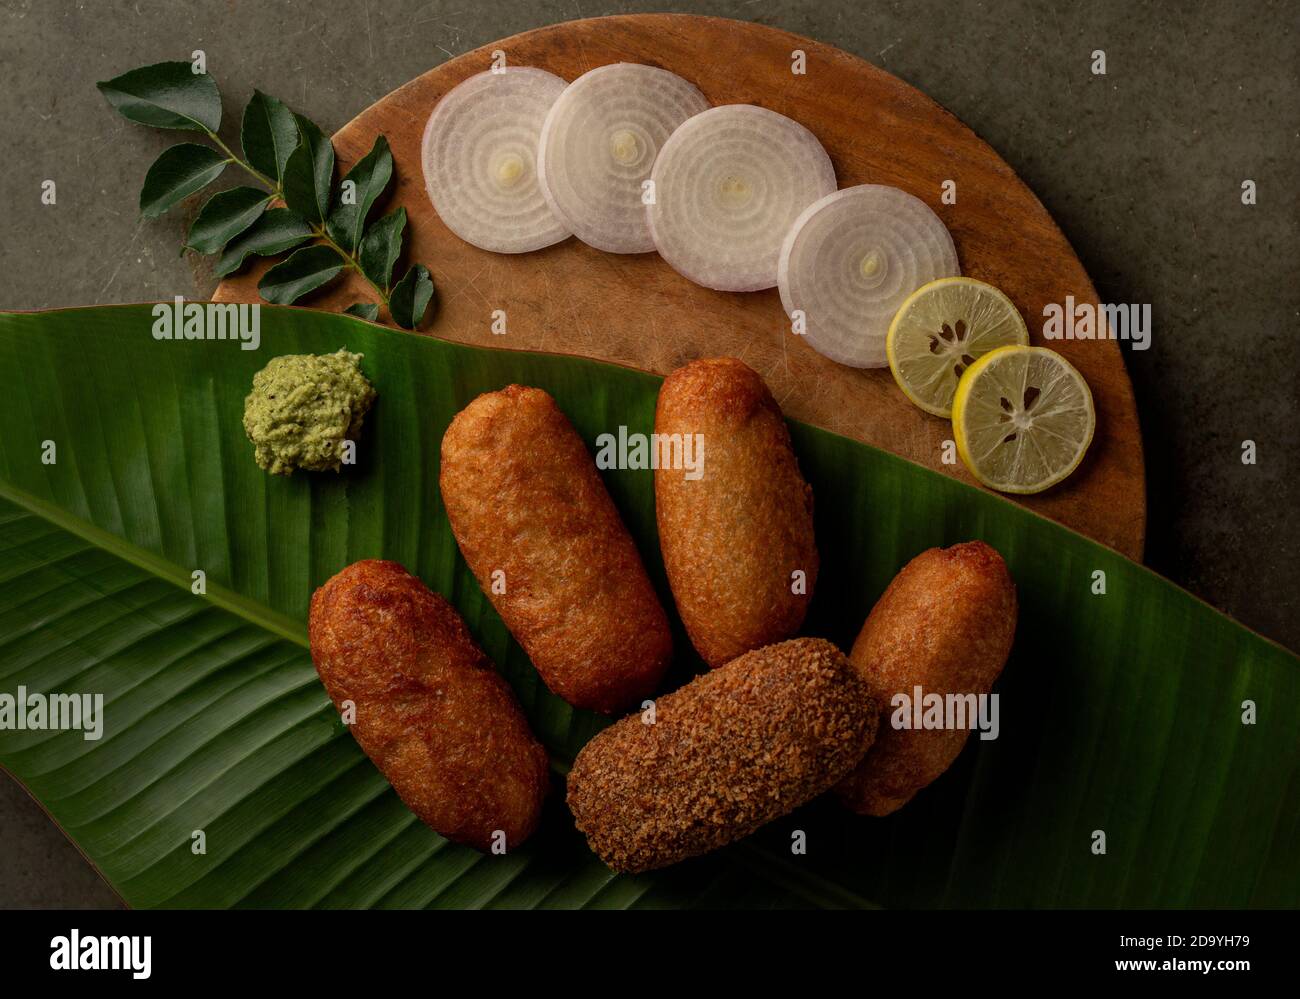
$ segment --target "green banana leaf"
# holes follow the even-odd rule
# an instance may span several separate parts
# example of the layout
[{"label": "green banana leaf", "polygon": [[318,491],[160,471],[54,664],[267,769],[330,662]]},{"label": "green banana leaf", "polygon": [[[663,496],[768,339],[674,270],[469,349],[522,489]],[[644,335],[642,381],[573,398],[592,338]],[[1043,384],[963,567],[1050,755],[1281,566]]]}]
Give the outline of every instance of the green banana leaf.
[{"label": "green banana leaf", "polygon": [[[659,379],[639,372],[567,357],[475,349],[384,329],[346,316],[262,306],[260,350],[241,350],[237,341],[154,341],[148,305],[0,316],[0,692],[103,692],[107,720],[100,741],[72,732],[0,730],[0,763],[19,778],[131,906],[783,907],[788,906],[1296,906],[1300,897],[1300,662],[1145,569],[1015,505],[858,443],[798,424],[792,428],[800,461],[815,490],[823,570],[806,630],[848,646],[876,597],[905,561],[926,547],[982,537],[1005,555],[1019,588],[1021,615],[1015,650],[1001,681],[1001,737],[970,743],[951,771],[889,819],[856,818],[823,798],[733,847],[655,875],[615,876],[590,854],[563,805],[562,776],[577,750],[606,720],[570,708],[546,691],[467,571],[445,521],[437,486],[439,439],[452,416],[478,393],[521,381],[550,391],[587,441],[618,426],[649,433]],[[349,562],[373,556],[398,560],[451,600],[508,678],[555,761],[557,787],[539,833],[519,850],[494,858],[446,842],[410,815],[341,725],[315,676],[306,645],[305,618],[312,589]],[[274,479],[255,466],[240,420],[253,373],[277,354],[357,350],[379,393],[352,469]],[[623,469],[605,477],[669,608],[654,527],[651,472]],[[700,668],[680,630],[672,685]],[[807,854],[792,853],[793,831],[807,833]],[[1257,723],[1242,724],[1245,700],[1257,704]],[[1106,833],[1105,855],[1093,854],[1094,830]],[[206,573],[206,593],[192,592],[193,571]]]}]

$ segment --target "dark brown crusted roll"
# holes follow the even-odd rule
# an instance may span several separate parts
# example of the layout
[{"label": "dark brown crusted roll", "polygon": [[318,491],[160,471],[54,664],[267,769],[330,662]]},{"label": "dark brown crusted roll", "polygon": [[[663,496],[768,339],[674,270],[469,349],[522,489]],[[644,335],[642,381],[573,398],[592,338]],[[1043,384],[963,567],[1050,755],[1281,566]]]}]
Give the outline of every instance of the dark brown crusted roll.
[{"label": "dark brown crusted roll", "polygon": [[493,847],[495,832],[504,833],[506,850],[516,848],[535,830],[549,786],[547,752],[532,734],[512,690],[475,643],[455,609],[394,561],[367,560],[348,565],[313,594],[309,620],[311,654],[328,694],[340,711],[348,700],[356,706],[353,736],[411,810],[424,822],[449,839],[487,851]]},{"label": "dark brown crusted roll", "polygon": [[797,639],[750,652],[657,700],[653,724],[647,724],[644,713],[629,716],[595,736],[579,754],[568,777],[568,804],[591,849],[615,871],[639,872],[663,867],[734,842],[828,789],[853,769],[872,742],[879,711],[843,654],[830,643],[819,639]]}]

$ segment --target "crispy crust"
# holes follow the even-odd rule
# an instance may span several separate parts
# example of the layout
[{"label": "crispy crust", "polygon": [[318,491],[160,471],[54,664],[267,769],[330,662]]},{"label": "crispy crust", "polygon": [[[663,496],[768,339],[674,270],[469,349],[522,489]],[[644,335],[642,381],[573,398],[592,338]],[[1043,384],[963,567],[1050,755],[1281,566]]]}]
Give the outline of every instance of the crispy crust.
[{"label": "crispy crust", "polygon": [[819,795],[852,770],[872,742],[879,712],[843,653],[824,639],[796,639],[749,653],[657,700],[653,725],[640,714],[629,716],[595,736],[580,752],[568,777],[568,804],[591,849],[613,870],[632,873],[660,868],[712,850],[739,839]]},{"label": "crispy crust", "polygon": [[[653,693],[671,659],[672,645],[668,620],[647,576],[639,554],[601,480],[584,443],[549,394],[539,389],[515,385],[480,396],[454,418],[442,441],[440,484],[449,520],[463,556],[489,598],[550,689],[575,706],[609,713],[622,710]],[[506,593],[493,593],[493,571],[503,570]]]},{"label": "crispy crust", "polygon": [[[802,625],[820,566],[814,537],[812,488],[802,478],[781,411],[760,376],[737,358],[725,357],[694,361],[668,375],[658,397],[655,429],[658,434],[703,435],[703,476],[689,481],[683,469],[657,469],[655,475],[657,521],[663,558],[677,607],[693,644],[704,660],[715,668],[745,652],[791,637]],[[806,572],[806,594],[791,593],[793,571]]]},{"label": "crispy crust", "polygon": [[475,643],[455,609],[394,561],[364,560],[345,568],[316,591],[311,602],[309,629],[312,657],[330,698],[341,711],[344,700],[356,704],[356,721],[350,728],[355,740],[388,779],[407,806],[424,822],[449,839],[487,851],[495,831],[504,831],[507,849],[515,849],[535,830],[549,786],[547,752],[531,733],[513,692]]},{"label": "crispy crust", "polygon": [[1013,643],[1017,614],[1016,589],[1001,555],[986,543],[975,541],[943,549],[933,548],[919,554],[899,572],[868,616],[849,656],[881,707],[882,717],[876,742],[853,774],[835,789],[844,805],[861,814],[884,816],[898,809],[950,767],[967,741],[969,730],[894,729],[890,724],[891,698],[899,692],[912,696],[914,686],[920,685],[925,693],[988,693],[1001,672]]}]

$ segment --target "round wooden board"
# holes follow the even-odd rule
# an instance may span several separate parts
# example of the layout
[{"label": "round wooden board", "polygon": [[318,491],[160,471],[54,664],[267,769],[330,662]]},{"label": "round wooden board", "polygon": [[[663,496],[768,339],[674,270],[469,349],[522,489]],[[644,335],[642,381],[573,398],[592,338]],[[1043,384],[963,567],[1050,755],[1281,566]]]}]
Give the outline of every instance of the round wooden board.
[{"label": "round wooden board", "polygon": [[[823,359],[791,332],[776,290],[746,294],[721,293],[698,287],[676,273],[655,254],[631,256],[602,253],[574,239],[529,255],[496,255],[462,242],[443,225],[425,194],[420,155],[422,128],[438,99],[462,80],[490,67],[493,50],[503,50],[510,64],[542,67],[569,80],[603,64],[626,61],[658,65],[693,81],[714,104],[752,103],[786,114],[808,127],[828,149],[841,187],[870,182],[897,186],[923,199],[944,220],[956,241],[963,273],[996,284],[1021,308],[1035,343],[1041,342],[1042,310],[1048,302],[1098,303],[1090,278],[1044,207],[997,154],[951,114],[905,82],[836,48],[761,25],[692,15],[648,14],[578,20],[529,31],[454,58],[387,95],[333,137],[342,170],[365,154],[381,132],[392,145],[397,177],[390,201],[405,206],[410,218],[408,257],[431,268],[441,307],[423,333],[472,344],[584,355],[664,374],[696,357],[727,354],[741,357],[764,377],[787,415],[877,446],[972,483],[963,466],[943,464],[943,443],[952,437],[951,424],[912,407],[886,370],[855,371]],[[1144,470],[1134,398],[1117,342],[1069,340],[1049,344],[1079,368],[1092,388],[1098,416],[1097,434],[1083,465],[1062,485],[1020,503],[1139,560],[1146,528]],[[373,298],[364,282],[352,274],[308,303],[333,310]],[[258,301],[256,283],[269,264],[260,260],[249,270],[222,283],[214,297],[223,301]],[[956,205],[940,203],[943,181],[956,181]],[[492,313],[506,311],[507,335],[491,333]],[[806,74],[791,73],[793,51],[806,53]]]}]

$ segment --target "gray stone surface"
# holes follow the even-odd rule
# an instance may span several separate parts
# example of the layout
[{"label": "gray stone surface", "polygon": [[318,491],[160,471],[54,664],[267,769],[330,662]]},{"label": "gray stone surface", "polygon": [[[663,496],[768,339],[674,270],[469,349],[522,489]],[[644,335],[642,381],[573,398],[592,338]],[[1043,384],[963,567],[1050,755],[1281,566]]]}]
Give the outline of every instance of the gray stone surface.
[{"label": "gray stone surface", "polygon": [[[1104,301],[1151,303],[1156,327],[1152,349],[1126,357],[1137,395],[1149,476],[1149,565],[1270,638],[1300,650],[1296,563],[1300,498],[1296,468],[1300,311],[1300,48],[1297,7],[1290,2],[1135,3],[1129,0],[1071,4],[1018,0],[1001,3],[729,0],[710,4],[506,2],[498,0],[236,2],[5,0],[0,5],[0,131],[7,145],[1,178],[0,307],[28,309],[207,295],[215,285],[203,264],[177,256],[184,217],[140,223],[134,210],[140,182],[152,158],[174,138],[125,123],[108,109],[93,84],[135,66],[204,51],[226,99],[226,139],[235,139],[239,111],[254,87],[276,94],[332,132],[378,97],[452,56],[517,31],[572,18],[642,10],[681,10],[758,21],[836,44],[925,89],[995,147],[1047,205],[1083,259]],[[0,782],[0,906],[110,906],[116,899],[20,788],[4,778]],[[1088,66],[1093,49],[1106,50],[1107,76],[1092,76]],[[44,179],[58,183],[57,206],[39,204]],[[1242,180],[1258,183],[1258,205],[1241,205]],[[1245,438],[1257,443],[1258,464],[1240,463]]]}]

